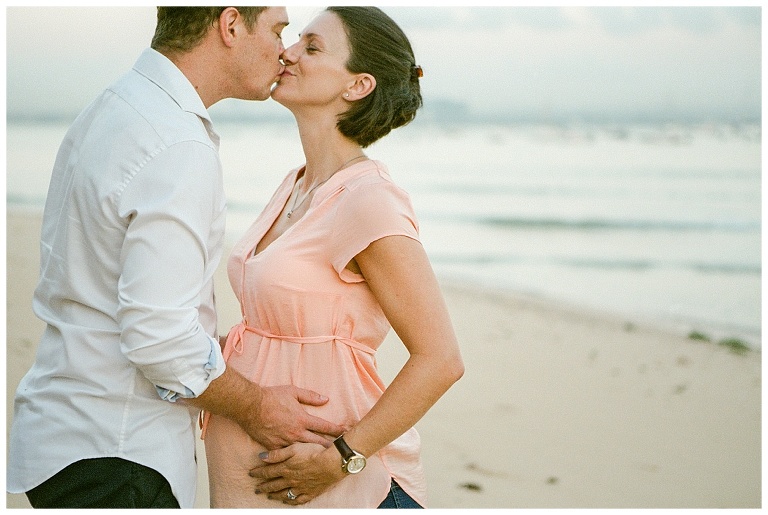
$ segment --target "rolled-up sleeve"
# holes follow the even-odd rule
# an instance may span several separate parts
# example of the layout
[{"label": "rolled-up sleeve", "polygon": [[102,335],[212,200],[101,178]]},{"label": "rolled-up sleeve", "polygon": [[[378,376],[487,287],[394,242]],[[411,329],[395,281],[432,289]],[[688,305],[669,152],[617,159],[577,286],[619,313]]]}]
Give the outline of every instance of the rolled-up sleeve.
[{"label": "rolled-up sleeve", "polygon": [[145,164],[136,171],[128,173],[118,204],[121,216],[127,224],[121,256],[121,274],[118,287],[119,305],[117,314],[121,332],[121,351],[156,387],[161,398],[172,401],[179,397],[195,397],[201,394],[213,380],[223,374],[225,366],[219,346],[201,324],[199,314],[201,304],[210,300],[203,298],[204,285],[211,280],[219,256],[211,256],[207,241],[222,208],[223,194],[219,195],[221,188],[219,159],[214,149],[200,142],[185,141],[160,150]]}]

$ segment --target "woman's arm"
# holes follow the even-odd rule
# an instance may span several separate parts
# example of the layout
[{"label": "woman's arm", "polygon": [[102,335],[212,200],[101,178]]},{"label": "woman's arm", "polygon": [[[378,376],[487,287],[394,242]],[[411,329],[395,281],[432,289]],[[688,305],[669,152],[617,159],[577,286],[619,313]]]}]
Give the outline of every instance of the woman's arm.
[{"label": "woman's arm", "polygon": [[409,351],[410,357],[380,399],[366,416],[353,428],[345,434],[345,439],[352,448],[366,456],[372,455],[411,428],[463,374],[464,369],[457,340],[437,281],[421,243],[404,236],[391,236],[374,242],[356,257],[357,264],[393,328]]},{"label": "woman's arm", "polygon": [[[409,351],[410,357],[379,400],[362,420],[346,433],[344,439],[352,449],[369,457],[411,428],[463,373],[464,369],[457,340],[438,284],[422,245],[417,241],[404,236],[389,236],[374,242],[358,255],[348,268],[359,268],[393,328]],[[277,499],[287,501],[286,493],[288,488],[300,497],[291,503],[300,504],[309,501],[344,476],[338,451],[332,446],[325,450],[299,445],[271,452],[264,462],[272,464],[252,470],[251,476],[268,481],[259,484],[258,489]]]}]

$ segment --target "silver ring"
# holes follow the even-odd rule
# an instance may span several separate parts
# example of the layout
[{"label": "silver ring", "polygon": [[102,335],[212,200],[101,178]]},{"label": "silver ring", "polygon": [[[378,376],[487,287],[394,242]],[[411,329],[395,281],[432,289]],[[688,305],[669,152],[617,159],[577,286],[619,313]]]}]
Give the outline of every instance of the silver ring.
[{"label": "silver ring", "polygon": [[298,497],[292,492],[292,489],[289,489],[286,494],[288,499],[290,500],[294,500]]}]

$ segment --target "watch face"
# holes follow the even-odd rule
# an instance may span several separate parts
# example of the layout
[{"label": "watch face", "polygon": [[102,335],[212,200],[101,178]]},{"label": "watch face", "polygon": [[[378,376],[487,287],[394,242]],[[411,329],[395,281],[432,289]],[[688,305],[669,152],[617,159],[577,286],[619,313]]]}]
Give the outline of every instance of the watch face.
[{"label": "watch face", "polygon": [[366,464],[366,460],[364,456],[357,455],[352,457],[348,462],[346,466],[347,473],[353,474],[357,473],[363,470]]}]

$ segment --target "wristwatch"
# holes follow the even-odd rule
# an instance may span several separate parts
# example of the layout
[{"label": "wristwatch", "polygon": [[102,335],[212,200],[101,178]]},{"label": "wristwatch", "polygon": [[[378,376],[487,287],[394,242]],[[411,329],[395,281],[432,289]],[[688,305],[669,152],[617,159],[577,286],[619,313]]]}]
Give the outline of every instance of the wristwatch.
[{"label": "wristwatch", "polygon": [[348,474],[355,474],[360,472],[366,467],[366,457],[350,448],[341,435],[333,443],[341,455],[342,459],[342,463],[341,467],[344,472]]}]

